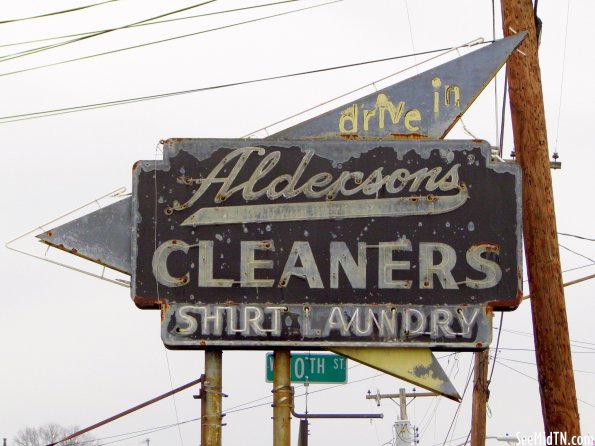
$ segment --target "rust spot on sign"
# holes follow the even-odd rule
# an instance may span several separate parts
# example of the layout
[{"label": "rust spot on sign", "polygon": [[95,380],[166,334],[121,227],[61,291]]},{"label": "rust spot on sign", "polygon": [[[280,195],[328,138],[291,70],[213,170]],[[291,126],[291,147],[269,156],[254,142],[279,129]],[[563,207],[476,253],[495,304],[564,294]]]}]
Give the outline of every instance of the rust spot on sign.
[{"label": "rust spot on sign", "polygon": [[165,320],[165,319],[169,305],[165,302],[161,302],[160,314],[162,324]]},{"label": "rust spot on sign", "polygon": [[163,145],[173,145],[183,143],[184,141],[188,141],[193,139],[191,138],[171,138],[164,140],[160,140],[160,143]]},{"label": "rust spot on sign", "polygon": [[133,299],[134,302],[137,307],[143,309],[160,309],[160,306],[164,303],[163,301],[153,297],[148,297],[134,296]]},{"label": "rust spot on sign", "polygon": [[413,133],[401,134],[394,133],[389,135],[392,139],[408,139],[419,140],[428,139],[428,136],[423,134],[415,133]]}]

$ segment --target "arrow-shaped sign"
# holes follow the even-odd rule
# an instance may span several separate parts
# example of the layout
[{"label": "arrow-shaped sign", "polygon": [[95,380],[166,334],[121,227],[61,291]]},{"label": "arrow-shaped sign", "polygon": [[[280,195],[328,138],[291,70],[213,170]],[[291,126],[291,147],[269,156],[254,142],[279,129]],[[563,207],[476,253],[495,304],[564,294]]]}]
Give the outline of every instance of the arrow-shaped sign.
[{"label": "arrow-shaped sign", "polygon": [[[525,37],[525,32],[497,41],[490,45],[364,97],[273,135],[277,139],[396,139],[409,138],[442,139],[469,107],[506,61],[509,56]],[[37,236],[42,242],[122,272],[131,274],[132,230],[132,201],[130,197]],[[342,348],[335,351],[397,377],[402,378],[455,400],[460,400],[458,393],[429,349],[424,348],[408,349],[392,349]],[[328,213],[330,208],[326,205],[319,213]],[[340,213],[346,211],[334,209]]]},{"label": "arrow-shaped sign", "polygon": [[[292,139],[383,138],[417,138],[442,139],[460,118],[504,64],[509,56],[526,36],[525,32],[497,41],[487,46],[357,100],[270,136],[276,138]],[[126,274],[131,274],[131,197],[36,236],[43,242]]]}]

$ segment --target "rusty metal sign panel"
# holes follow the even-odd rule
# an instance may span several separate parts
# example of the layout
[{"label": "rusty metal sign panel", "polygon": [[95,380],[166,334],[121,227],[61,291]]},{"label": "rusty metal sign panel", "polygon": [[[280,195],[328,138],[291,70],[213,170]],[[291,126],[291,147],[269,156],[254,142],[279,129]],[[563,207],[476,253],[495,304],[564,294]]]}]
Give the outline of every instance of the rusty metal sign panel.
[{"label": "rusty metal sign panel", "polygon": [[520,212],[520,172],[516,164],[492,161],[488,143],[472,141],[344,141],[198,140],[167,140],[162,161],[140,161],[134,167],[133,200],[132,296],[139,308],[162,307],[162,338],[169,348],[201,348],[208,346],[231,348],[286,346],[311,348],[337,346],[424,346],[465,349],[487,346],[491,338],[491,314],[493,308],[514,308],[519,302],[521,281]]}]

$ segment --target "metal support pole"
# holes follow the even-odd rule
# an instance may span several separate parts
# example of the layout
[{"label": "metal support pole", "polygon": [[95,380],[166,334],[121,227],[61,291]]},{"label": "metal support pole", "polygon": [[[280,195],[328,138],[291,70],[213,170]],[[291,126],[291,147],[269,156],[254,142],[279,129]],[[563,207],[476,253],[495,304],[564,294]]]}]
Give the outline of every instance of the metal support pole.
[{"label": "metal support pole", "polygon": [[486,432],[486,412],[488,393],[488,383],[487,385],[488,372],[489,350],[474,352],[474,381],[472,407],[471,434],[471,446],[485,446]]},{"label": "metal support pole", "polygon": [[308,446],[308,435],[309,435],[308,431],[309,423],[307,419],[301,419],[300,422],[299,429],[298,446]]},{"label": "metal support pole", "polygon": [[202,390],[201,428],[201,436],[202,446],[221,446],[222,395],[222,350],[217,350],[207,349],[205,352],[205,379]]},{"label": "metal support pole", "polygon": [[273,446],[290,446],[290,414],[292,399],[290,372],[290,351],[278,349],[274,351],[274,362],[273,369],[274,373],[273,386]]}]

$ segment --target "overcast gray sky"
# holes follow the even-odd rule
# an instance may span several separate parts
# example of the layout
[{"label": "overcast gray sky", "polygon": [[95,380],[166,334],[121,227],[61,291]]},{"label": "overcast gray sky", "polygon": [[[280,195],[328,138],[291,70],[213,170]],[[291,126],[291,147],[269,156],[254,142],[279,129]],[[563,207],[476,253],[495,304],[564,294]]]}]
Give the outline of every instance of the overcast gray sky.
[{"label": "overcast gray sky", "polygon": [[[449,1],[437,0],[345,0],[303,11],[137,49],[19,73],[10,74],[25,69],[199,31],[324,3],[320,0],[303,0],[282,5],[119,31],[36,54],[0,62],[0,133],[3,146],[2,201],[2,237],[5,242],[121,186],[131,189],[131,167],[136,160],[159,158],[158,141],[172,137],[240,137],[423,60],[426,56],[108,108],[9,123],[2,117],[229,83],[459,45],[479,37],[492,40],[492,2],[488,0]],[[159,312],[138,310],[130,301],[129,289],[4,249],[0,251],[3,291],[0,315],[0,437],[11,439],[21,428],[53,422],[86,426],[198,377],[204,371],[202,351],[165,351],[161,341]],[[591,137],[594,90],[589,78],[595,67],[589,33],[595,6],[591,0],[572,0],[568,16],[568,1],[538,3],[544,25],[540,52],[550,149],[557,148],[564,168],[553,173],[559,231],[594,238],[591,189],[595,159]],[[527,300],[514,313],[507,312],[491,389],[488,435],[527,434],[543,430],[533,348],[530,308]],[[312,412],[383,412],[384,420],[312,421],[310,444],[382,444],[391,439],[398,406],[386,399],[379,408],[365,399],[366,391],[394,392],[412,386],[350,361],[349,385],[328,389],[326,385],[312,385],[307,408]],[[224,409],[249,404],[225,416],[224,444],[266,444],[272,441],[271,385],[265,383],[265,352],[224,352]],[[194,4],[189,1],[121,0],[79,12],[20,22],[0,24],[0,45],[122,26]],[[152,445],[190,445],[199,442],[198,421],[154,432],[137,432],[198,418],[201,410],[193,389],[111,424],[94,432],[105,444],[136,445],[150,437]],[[595,280],[565,289],[582,431],[595,435],[595,342],[593,326]],[[439,399],[418,399],[408,406],[413,423],[419,427],[423,446],[442,444],[451,425],[449,440],[467,436],[470,424],[470,387],[454,424],[457,403]],[[503,75],[498,77],[497,107],[494,101],[494,84],[490,85],[463,118],[470,133],[495,145],[503,88]],[[0,5],[0,20],[16,19],[89,4],[80,0],[22,1]],[[593,265],[595,242],[562,236],[559,243],[583,256],[561,249],[563,270]],[[461,395],[464,391],[472,354],[437,354]],[[220,0],[175,16],[180,17],[259,4],[255,2]],[[595,273],[595,265],[564,273],[565,282]],[[0,47],[2,56],[54,42],[42,42],[28,45]],[[508,115],[504,140],[506,158],[513,147]],[[409,70],[395,79],[406,78],[454,55]],[[471,138],[459,124],[448,138]],[[68,264],[98,272],[85,262],[65,258]],[[502,36],[499,7],[496,1],[496,37]],[[296,400],[296,410],[304,411],[304,397]],[[34,242],[23,246],[43,255]],[[292,421],[294,441],[297,437],[297,420]]]}]

